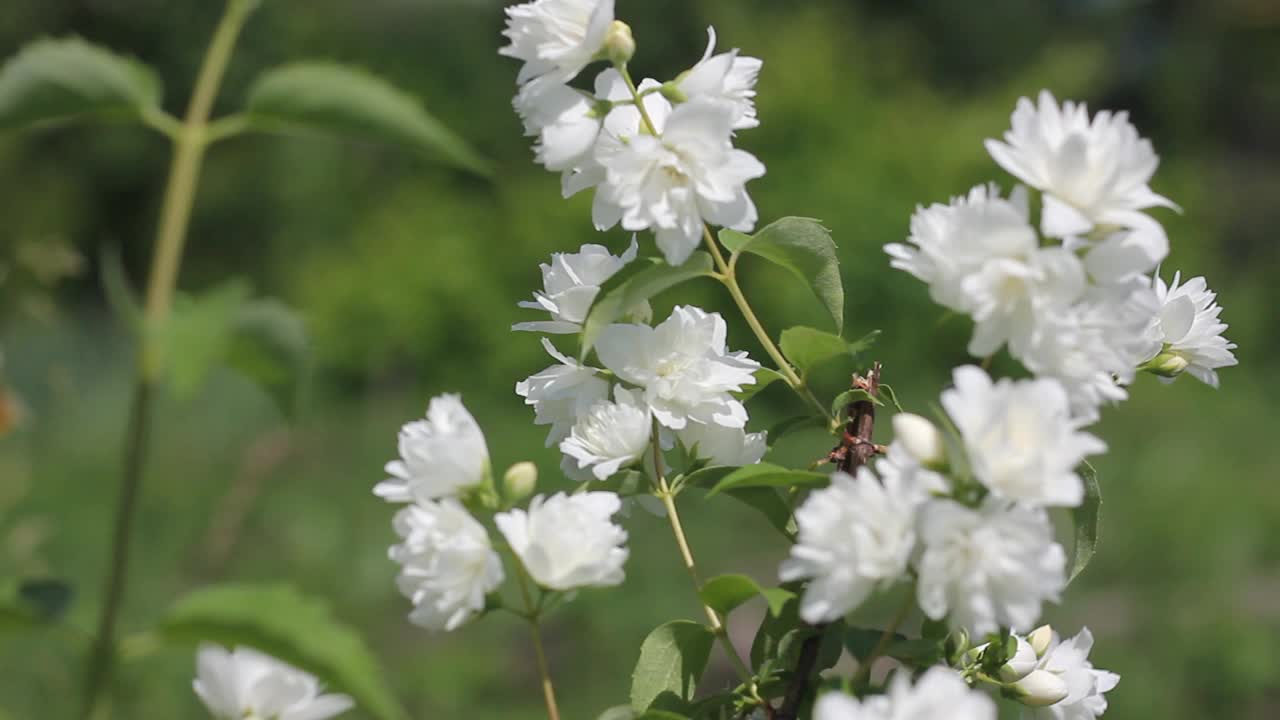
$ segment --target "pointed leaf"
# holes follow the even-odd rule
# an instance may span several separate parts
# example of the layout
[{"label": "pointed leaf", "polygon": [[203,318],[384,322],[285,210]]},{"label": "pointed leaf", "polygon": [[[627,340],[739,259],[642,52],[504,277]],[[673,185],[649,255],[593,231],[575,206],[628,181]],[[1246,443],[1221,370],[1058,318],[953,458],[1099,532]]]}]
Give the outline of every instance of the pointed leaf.
[{"label": "pointed leaf", "polygon": [[835,245],[828,230],[817,220],[797,217],[786,217],[766,226],[734,251],[735,256],[741,253],[754,254],[787,269],[808,285],[825,307],[833,320],[838,333],[843,327],[844,295]]},{"label": "pointed leaf", "polygon": [[822,362],[841,355],[852,356],[849,343],[837,335],[804,326],[798,326],[784,330],[780,337],[780,347],[785,357],[804,374]]},{"label": "pointed leaf", "polygon": [[638,713],[646,712],[656,700],[672,698],[687,702],[693,699],[697,683],[705,669],[714,639],[710,630],[701,624],[684,620],[676,620],[664,624],[653,630],[643,642],[633,675],[630,700],[632,709]]},{"label": "pointed leaf", "polygon": [[136,119],[159,109],[160,84],[155,72],[143,64],[77,38],[39,40],[25,47],[0,68],[0,130],[18,129],[34,125],[92,117],[100,119]]},{"label": "pointed leaf", "polygon": [[316,675],[331,689],[351,695],[363,711],[380,720],[406,720],[408,716],[398,703],[384,679],[385,675],[359,635],[332,616],[329,607],[316,599],[305,597],[289,586],[221,585],[197,590],[180,599],[166,614],[158,628],[163,638],[171,641],[188,643],[211,642],[228,646],[243,645],[255,648]]},{"label": "pointed leaf", "polygon": [[611,289],[603,289],[593,304],[583,326],[580,356],[585,357],[604,328],[625,315],[631,310],[658,294],[676,285],[695,278],[710,276],[713,270],[712,258],[705,251],[695,251],[684,264],[674,267],[663,264],[652,265],[639,270]]},{"label": "pointed leaf", "polygon": [[794,594],[782,588],[763,588],[748,576],[739,574],[727,574],[711,578],[699,590],[699,596],[705,604],[723,615],[727,615],[744,603],[758,596],[765,598],[771,613],[776,615]]},{"label": "pointed leaf", "polygon": [[766,387],[776,381],[785,379],[782,374],[770,368],[762,367],[753,373],[755,380],[754,384],[746,386],[740,391],[731,394],[741,401],[745,402],[753,397]]},{"label": "pointed leaf", "polygon": [[709,497],[728,490],[755,487],[783,488],[802,487],[820,487],[828,484],[830,477],[824,473],[789,469],[768,463],[760,463],[742,467],[721,479],[708,493]]},{"label": "pointed leaf", "polygon": [[361,70],[334,63],[313,61],[295,63],[268,70],[254,82],[249,92],[246,114],[250,128],[283,133],[316,133],[390,144],[421,152],[452,165],[482,175],[489,175],[489,165],[463,140],[426,111],[418,99],[378,77]]},{"label": "pointed leaf", "polygon": [[1072,582],[1088,565],[1096,551],[1099,533],[1100,508],[1102,503],[1096,469],[1087,461],[1082,463],[1080,473],[1085,489],[1085,496],[1081,505],[1071,511],[1075,533],[1074,552],[1068,583]]}]

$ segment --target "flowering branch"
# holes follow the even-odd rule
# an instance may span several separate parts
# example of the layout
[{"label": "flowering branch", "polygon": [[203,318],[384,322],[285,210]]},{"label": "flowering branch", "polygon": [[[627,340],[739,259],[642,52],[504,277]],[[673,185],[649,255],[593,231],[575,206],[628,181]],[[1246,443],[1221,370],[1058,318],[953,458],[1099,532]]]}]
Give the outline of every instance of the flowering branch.
[{"label": "flowering branch", "polygon": [[549,720],[559,720],[559,712],[548,662],[545,653],[540,628],[540,617],[539,610],[535,605],[529,591],[525,570],[517,564],[517,579],[526,611],[524,617],[529,624],[538,668],[540,676],[543,695]]}]

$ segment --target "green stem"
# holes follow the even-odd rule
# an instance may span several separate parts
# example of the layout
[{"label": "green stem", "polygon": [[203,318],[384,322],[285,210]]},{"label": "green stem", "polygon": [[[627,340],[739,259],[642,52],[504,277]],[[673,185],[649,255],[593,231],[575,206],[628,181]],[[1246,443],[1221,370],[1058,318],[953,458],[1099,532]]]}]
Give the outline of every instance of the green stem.
[{"label": "green stem", "polygon": [[[653,422],[652,437],[652,445],[658,494],[664,505],[683,563],[693,582],[695,593],[701,589],[702,582],[675,503],[675,497],[666,479],[663,469],[659,426],[655,418]],[[743,683],[749,686],[752,697],[758,697],[753,673],[740,656],[731,641],[723,621],[718,612],[707,604],[702,603],[709,627],[722,646]]]},{"label": "green stem", "polygon": [[874,661],[884,654],[892,643],[893,637],[897,630],[904,621],[914,606],[914,588],[905,598],[897,613],[886,628],[866,659],[859,666],[851,682],[852,686],[856,688],[868,680]]},{"label": "green stem", "polygon": [[127,429],[121,489],[115,514],[110,566],[103,605],[83,687],[83,718],[105,715],[104,692],[110,683],[116,654],[115,632],[127,581],[130,545],[144,470],[153,392],[162,374],[163,358],[157,333],[168,318],[176,285],[205,145],[205,130],[209,114],[240,30],[258,0],[229,0],[202,64],[184,121],[176,128],[161,120],[152,123],[172,137],[175,146],[164,197],[146,296],[143,327],[138,338],[137,373]]},{"label": "green stem", "polygon": [[[786,359],[759,320],[736,280],[736,258],[727,263],[708,225],[703,223],[703,236],[706,246],[713,259],[718,272],[715,277],[726,287],[742,315],[755,336],[775,364],[789,386],[804,400],[812,406],[819,416],[831,421],[827,408],[816,398],[805,382]],[[641,95],[626,66],[622,64],[615,66],[630,91],[645,128],[650,134],[657,135],[657,129],[644,106]]]},{"label": "green stem", "polygon": [[518,583],[527,613],[525,617],[531,627],[531,635],[540,676],[544,699],[549,720],[559,720],[559,712],[548,662],[545,653],[540,630],[539,615],[530,593],[524,569],[517,558],[516,566]]}]

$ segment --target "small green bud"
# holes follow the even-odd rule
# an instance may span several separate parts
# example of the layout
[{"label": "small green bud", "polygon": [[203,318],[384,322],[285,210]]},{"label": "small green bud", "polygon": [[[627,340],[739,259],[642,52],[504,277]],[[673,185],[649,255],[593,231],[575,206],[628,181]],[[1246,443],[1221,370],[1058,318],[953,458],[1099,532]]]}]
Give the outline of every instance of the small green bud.
[{"label": "small green bud", "polygon": [[531,495],[536,488],[538,472],[537,468],[532,462],[524,461],[515,464],[508,468],[503,477],[503,487],[505,498],[508,503],[515,503]]},{"label": "small green bud", "polygon": [[606,33],[603,50],[607,58],[615,65],[625,65],[633,57],[636,50],[636,45],[630,26],[619,20],[614,20]]},{"label": "small green bud", "polygon": [[1142,365],[1140,369],[1164,378],[1173,378],[1181,374],[1190,364],[1188,360],[1178,353],[1165,350]]},{"label": "small green bud", "polygon": [[1046,624],[1039,627],[1034,630],[1028,635],[1027,640],[1035,653],[1037,658],[1043,658],[1053,640],[1053,632],[1052,627]]},{"label": "small green bud", "polygon": [[666,82],[660,87],[660,92],[663,97],[673,103],[682,103],[687,101],[688,97],[679,87],[676,82]]}]

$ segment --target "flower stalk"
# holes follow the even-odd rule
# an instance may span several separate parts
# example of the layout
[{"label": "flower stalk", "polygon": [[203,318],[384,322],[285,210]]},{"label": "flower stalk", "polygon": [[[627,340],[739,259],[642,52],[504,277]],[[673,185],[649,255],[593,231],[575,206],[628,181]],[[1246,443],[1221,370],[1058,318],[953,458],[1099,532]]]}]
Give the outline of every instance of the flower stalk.
[{"label": "flower stalk", "polygon": [[540,609],[534,602],[530,593],[524,568],[520,564],[517,557],[516,568],[516,575],[526,610],[524,617],[529,624],[532,641],[535,653],[548,720],[559,720],[560,716],[553,683],[543,644],[540,627]]}]

